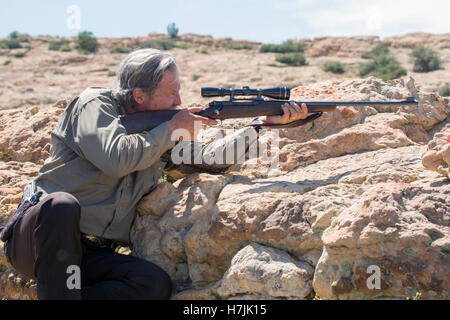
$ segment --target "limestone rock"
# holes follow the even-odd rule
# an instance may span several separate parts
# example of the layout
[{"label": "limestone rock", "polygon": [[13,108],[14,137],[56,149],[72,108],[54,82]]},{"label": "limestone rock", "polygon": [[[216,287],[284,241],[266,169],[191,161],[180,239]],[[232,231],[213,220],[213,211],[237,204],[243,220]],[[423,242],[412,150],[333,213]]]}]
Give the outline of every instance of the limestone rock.
[{"label": "limestone rock", "polygon": [[313,273],[313,269],[308,263],[295,260],[285,252],[279,250],[254,243],[250,243],[236,254],[232,259],[230,268],[226,271],[217,290],[219,296],[225,298],[232,296],[248,294],[257,295],[267,298],[289,298],[302,299],[309,295],[312,289],[311,282]]},{"label": "limestone rock", "polygon": [[50,148],[50,134],[57,121],[58,117],[63,111],[57,103],[53,106],[47,106],[41,109],[35,106],[24,110],[0,111],[0,129],[3,133],[0,137],[0,156],[4,159],[23,162],[28,161],[41,164],[49,156]]},{"label": "limestone rock", "polygon": [[446,177],[450,178],[450,122],[448,121],[439,132],[435,134],[434,138],[428,143],[427,150],[422,156],[422,163],[425,169],[436,171]]},{"label": "limestone rock", "polygon": [[[332,223],[324,232],[322,237],[324,248],[322,255],[316,267],[313,285],[317,296],[326,299],[348,299],[393,298],[403,299],[408,296],[413,296],[419,291],[423,299],[448,299],[450,284],[448,280],[450,276],[449,252],[450,236],[450,185],[443,179],[429,183],[417,182],[409,184],[401,183],[381,183],[367,189],[355,203],[333,219]],[[370,274],[367,270],[371,266],[376,266],[380,271],[380,282],[379,289],[368,284]]]}]

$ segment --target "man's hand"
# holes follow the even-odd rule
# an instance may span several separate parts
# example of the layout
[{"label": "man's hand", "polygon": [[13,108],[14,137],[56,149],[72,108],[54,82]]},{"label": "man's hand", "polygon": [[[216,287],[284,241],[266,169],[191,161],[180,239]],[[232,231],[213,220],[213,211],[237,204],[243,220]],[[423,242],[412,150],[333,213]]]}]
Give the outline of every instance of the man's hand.
[{"label": "man's hand", "polygon": [[171,120],[168,121],[168,124],[171,130],[173,131],[177,129],[183,129],[189,132],[191,141],[195,141],[197,132],[194,131],[194,122],[197,121],[201,122],[203,124],[209,125],[213,125],[217,124],[217,120],[211,119],[194,114],[194,113],[199,112],[204,108],[200,107],[190,107],[192,108],[182,109],[173,116]]},{"label": "man's hand", "polygon": [[[264,123],[279,124],[284,124],[292,122],[297,120],[304,119],[308,116],[308,110],[306,104],[304,103],[301,104],[301,108],[296,102],[291,101],[291,102],[283,104],[281,107],[283,111],[283,115],[271,116],[262,117],[261,119]],[[265,127],[262,124],[262,128],[266,129],[271,127]]]}]

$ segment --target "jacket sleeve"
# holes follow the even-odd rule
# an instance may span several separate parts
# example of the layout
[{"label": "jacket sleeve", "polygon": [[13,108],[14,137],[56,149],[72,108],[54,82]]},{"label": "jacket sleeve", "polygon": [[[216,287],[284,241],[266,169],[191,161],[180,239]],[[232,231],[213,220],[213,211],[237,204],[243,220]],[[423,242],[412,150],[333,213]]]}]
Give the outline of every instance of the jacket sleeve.
[{"label": "jacket sleeve", "polygon": [[[236,131],[229,135],[206,144],[198,144],[195,149],[194,143],[183,142],[179,142],[176,147],[167,153],[170,157],[171,151],[178,154],[181,149],[188,150],[191,155],[190,164],[174,162],[170,161],[166,164],[164,172],[168,177],[169,181],[175,181],[192,173],[200,171],[212,173],[217,173],[224,172],[234,164],[238,163],[240,164],[244,162],[246,157],[249,153],[250,148],[256,148],[257,144],[257,135],[254,129],[250,127],[246,127]],[[187,147],[188,143],[191,146]],[[256,149],[251,150],[256,152]],[[193,166],[192,164],[197,164]]]},{"label": "jacket sleeve", "polygon": [[166,122],[151,130],[136,134],[127,135],[125,130],[112,106],[97,99],[95,99],[81,108],[73,126],[74,130],[74,138],[85,158],[106,174],[117,177],[121,177],[127,175],[132,172],[145,169],[155,163],[165,151],[173,147],[176,144],[171,139],[172,132]]}]

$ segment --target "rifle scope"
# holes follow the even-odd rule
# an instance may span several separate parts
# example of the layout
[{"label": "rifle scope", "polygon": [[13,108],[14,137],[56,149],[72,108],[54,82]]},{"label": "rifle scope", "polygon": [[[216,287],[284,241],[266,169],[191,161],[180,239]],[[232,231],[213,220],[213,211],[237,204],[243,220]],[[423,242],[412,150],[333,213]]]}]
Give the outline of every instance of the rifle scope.
[{"label": "rifle scope", "polygon": [[243,87],[242,89],[228,88],[205,87],[201,87],[201,93],[202,97],[208,97],[231,96],[232,98],[235,96],[248,96],[255,95],[259,97],[264,96],[275,99],[285,100],[289,100],[290,96],[290,88],[286,87],[276,87],[261,89],[252,89],[248,87]]}]

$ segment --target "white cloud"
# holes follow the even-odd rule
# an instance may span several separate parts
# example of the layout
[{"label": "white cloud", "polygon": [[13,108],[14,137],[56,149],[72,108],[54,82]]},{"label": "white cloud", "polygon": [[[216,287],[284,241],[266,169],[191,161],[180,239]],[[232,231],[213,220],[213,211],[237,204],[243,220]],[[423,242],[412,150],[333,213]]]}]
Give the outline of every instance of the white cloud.
[{"label": "white cloud", "polygon": [[304,27],[315,34],[310,36],[330,35],[328,36],[372,35],[389,36],[421,31],[435,33],[450,33],[450,0],[430,0],[426,1],[410,0],[372,0],[368,1],[344,0],[283,0],[273,1],[273,5],[277,10],[287,12],[296,19],[298,23],[302,23]]}]

